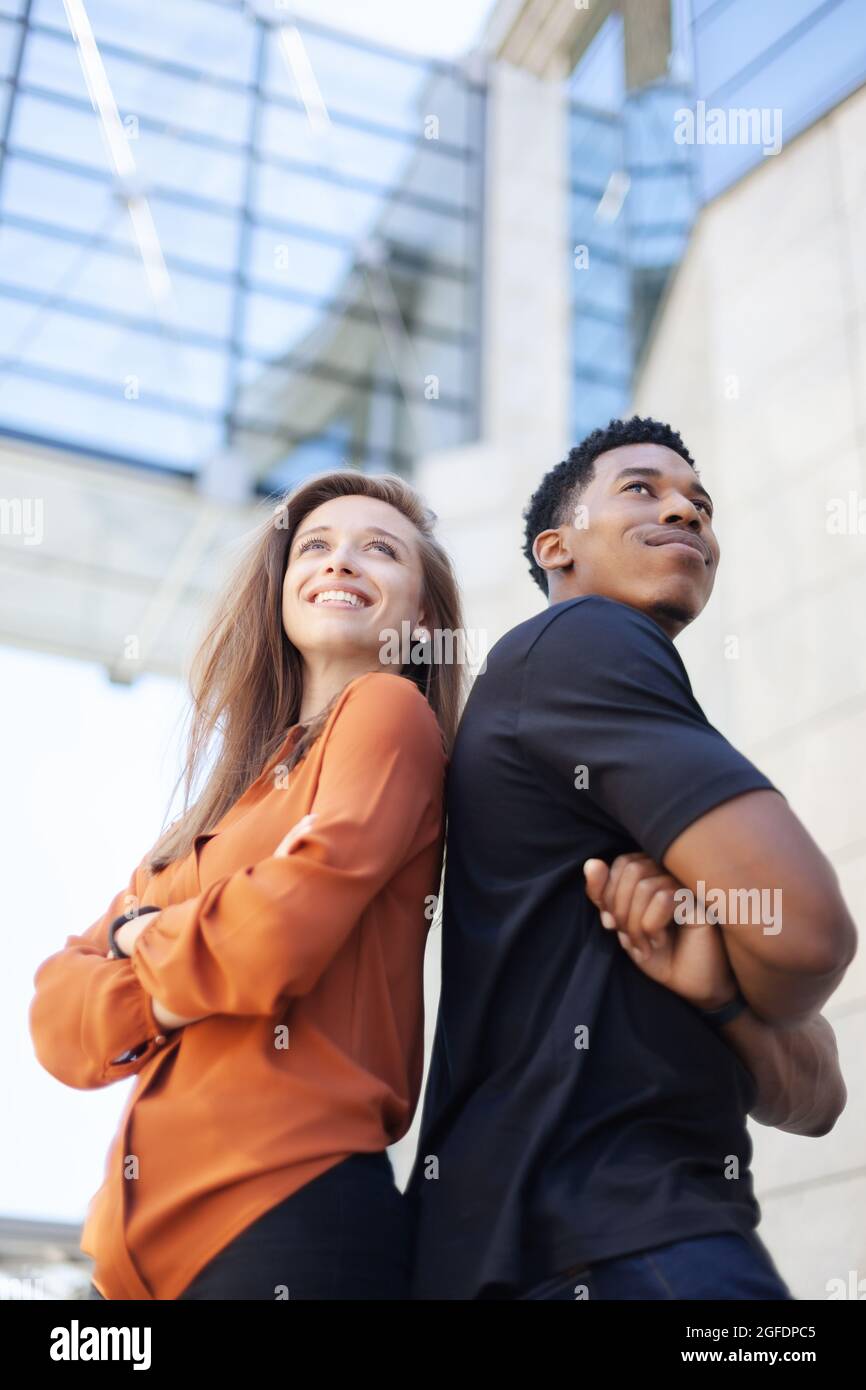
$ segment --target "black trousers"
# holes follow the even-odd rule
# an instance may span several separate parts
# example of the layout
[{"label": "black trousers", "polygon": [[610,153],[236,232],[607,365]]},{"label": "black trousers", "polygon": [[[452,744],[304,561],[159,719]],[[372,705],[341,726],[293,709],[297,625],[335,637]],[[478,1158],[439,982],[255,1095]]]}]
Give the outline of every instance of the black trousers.
[{"label": "black trousers", "polygon": [[[400,1300],[409,1299],[411,1248],[410,1206],[394,1183],[392,1166],[386,1152],[354,1154],[317,1177],[258,1218],[212,1258],[179,1296],[180,1300]],[[102,1295],[91,1285],[89,1299],[102,1299]]]}]

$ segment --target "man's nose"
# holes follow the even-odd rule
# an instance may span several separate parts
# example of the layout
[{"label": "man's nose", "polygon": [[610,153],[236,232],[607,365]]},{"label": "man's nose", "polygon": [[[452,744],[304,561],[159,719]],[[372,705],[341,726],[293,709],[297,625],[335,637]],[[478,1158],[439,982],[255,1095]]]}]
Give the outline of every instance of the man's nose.
[{"label": "man's nose", "polygon": [[666,524],[683,522],[699,530],[701,523],[701,514],[690,499],[682,494],[664,501],[662,508],[660,520]]}]

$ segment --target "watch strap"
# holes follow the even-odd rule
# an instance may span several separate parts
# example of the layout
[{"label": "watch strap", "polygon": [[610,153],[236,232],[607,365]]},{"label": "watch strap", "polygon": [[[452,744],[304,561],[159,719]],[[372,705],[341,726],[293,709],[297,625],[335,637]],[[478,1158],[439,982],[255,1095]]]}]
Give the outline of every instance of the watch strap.
[{"label": "watch strap", "polygon": [[720,1027],[730,1022],[748,1007],[748,1002],[738,987],[734,998],[720,1008],[712,1010],[699,1009],[699,1012],[706,1022],[716,1028]]},{"label": "watch strap", "polygon": [[115,918],[108,929],[108,940],[111,953],[116,959],[127,959],[131,958],[120,947],[116,939],[116,933],[121,927],[139,916],[149,913],[162,911],[157,905],[139,907],[132,915],[122,914]]}]

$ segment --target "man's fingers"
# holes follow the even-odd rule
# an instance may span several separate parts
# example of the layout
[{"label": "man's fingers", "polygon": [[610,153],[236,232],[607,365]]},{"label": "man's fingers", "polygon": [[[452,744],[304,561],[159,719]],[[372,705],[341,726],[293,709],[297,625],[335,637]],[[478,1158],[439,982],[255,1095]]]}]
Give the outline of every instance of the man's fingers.
[{"label": "man's fingers", "polygon": [[671,937],[666,928],[652,938],[656,949],[636,948],[627,933],[623,931],[618,931],[617,936],[623,948],[633,961],[638,964],[644,963],[648,960],[652,960],[657,968],[659,964],[664,962],[666,953],[671,949]]},{"label": "man's fingers", "polygon": [[608,879],[609,871],[607,864],[601,859],[588,859],[583,866],[586,885],[587,895],[596,907],[602,909],[604,890]]},{"label": "man's fingers", "polygon": [[667,881],[665,875],[642,878],[636,885],[633,892],[626,922],[621,924],[627,932],[634,945],[643,950],[655,949],[653,942],[655,933],[662,930],[666,923],[666,918],[648,917],[649,909],[658,892],[663,889]]},{"label": "man's fingers", "polygon": [[658,885],[645,910],[642,923],[643,928],[646,933],[656,935],[660,933],[673,921],[676,904],[675,899],[676,887],[665,880]]},{"label": "man's fingers", "polygon": [[[617,856],[612,862],[604,896],[604,904],[606,911],[618,918],[617,898],[620,891],[624,875],[629,871],[634,874],[633,883],[643,875],[659,871],[650,858],[642,853],[635,852]],[[626,895],[623,916],[627,915],[628,902],[630,898],[630,893]]]},{"label": "man's fingers", "polygon": [[[617,877],[612,902],[609,908],[621,928],[627,930],[634,896],[640,882],[659,872],[654,863],[645,856],[623,856],[625,861]],[[610,902],[610,894],[605,896]],[[611,877],[613,878],[613,865]]]},{"label": "man's fingers", "polygon": [[622,931],[617,931],[617,937],[621,945],[628,955],[636,962],[641,962],[647,959],[653,953],[647,950],[636,947],[631,940],[626,932]]}]

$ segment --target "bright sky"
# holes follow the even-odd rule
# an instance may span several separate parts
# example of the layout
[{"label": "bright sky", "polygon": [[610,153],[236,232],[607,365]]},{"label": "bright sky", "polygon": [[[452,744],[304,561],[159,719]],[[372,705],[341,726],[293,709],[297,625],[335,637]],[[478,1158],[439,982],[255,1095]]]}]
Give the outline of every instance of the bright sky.
[{"label": "bright sky", "polygon": [[96,1091],[76,1091],[61,1084],[40,1067],[33,1054],[28,1025],[33,975],[39,963],[100,917],[159,833],[179,767],[187,700],[181,683],[149,676],[130,688],[112,685],[100,667],[0,646],[0,686],[4,690],[3,796],[0,800],[0,839],[4,852],[5,969],[0,974],[0,1045],[5,1059],[0,1086],[5,1142],[0,1148],[0,1212],[78,1220],[100,1184],[109,1143],[132,1080]]}]

